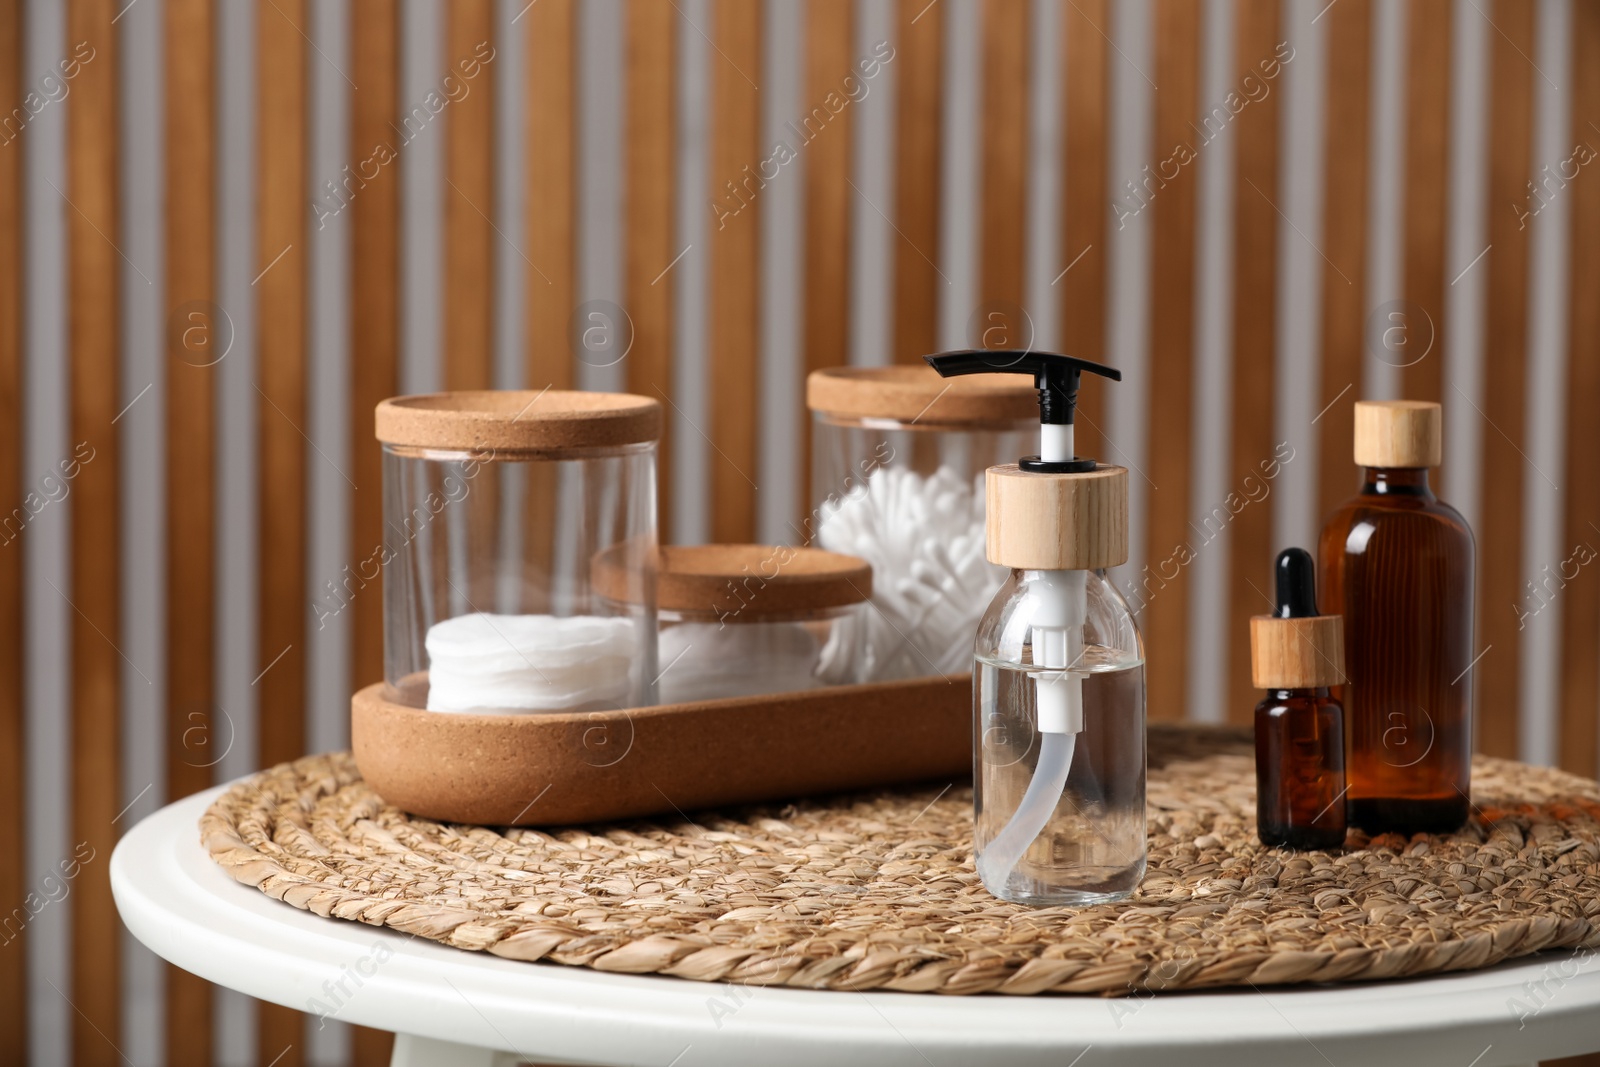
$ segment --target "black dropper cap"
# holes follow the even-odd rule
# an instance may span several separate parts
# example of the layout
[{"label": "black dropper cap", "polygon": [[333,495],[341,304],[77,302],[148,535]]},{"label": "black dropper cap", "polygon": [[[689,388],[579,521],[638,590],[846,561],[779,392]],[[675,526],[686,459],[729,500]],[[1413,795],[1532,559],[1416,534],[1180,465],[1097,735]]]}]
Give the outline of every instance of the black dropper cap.
[{"label": "black dropper cap", "polygon": [[[1081,373],[1087,371],[1115,381],[1121,381],[1121,371],[1095,362],[1061,354],[1026,350],[990,350],[979,349],[947,352],[923,357],[930,366],[943,377],[972,374],[1011,373],[1032,375],[1038,394],[1041,425],[1069,425],[1073,423]],[[1076,457],[1064,462],[1045,462],[1038,455],[1019,459],[1021,469],[1036,473],[1082,473],[1097,468],[1094,458]]]},{"label": "black dropper cap", "polygon": [[1277,556],[1275,567],[1276,591],[1276,616],[1280,618],[1303,618],[1318,616],[1315,598],[1315,581],[1313,560],[1309,552],[1303,548],[1292,547],[1284,550]]}]

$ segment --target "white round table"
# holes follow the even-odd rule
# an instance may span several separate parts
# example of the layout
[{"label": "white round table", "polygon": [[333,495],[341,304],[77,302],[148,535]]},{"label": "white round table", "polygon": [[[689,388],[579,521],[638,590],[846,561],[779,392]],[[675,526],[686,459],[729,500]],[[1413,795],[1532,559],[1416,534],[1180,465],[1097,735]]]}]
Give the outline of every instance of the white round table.
[{"label": "white round table", "polygon": [[1600,1049],[1600,953],[1551,953],[1477,972],[1399,982],[1113,998],[973,996],[790,990],[611,974],[553,964],[531,964],[451,948],[384,929],[313,915],[235,882],[210,860],[198,841],[197,821],[220,788],[173,803],[139,823],[115,848],[110,875],[119,912],[134,935],[164,959],[213,982],[272,1002],[399,1034],[393,1064],[408,1067],[489,1067],[518,1062],[686,1067],[763,1065],[953,1067],[970,1064],[1066,1067],[1238,1067],[1242,1064],[1403,1064],[1407,1067],[1500,1067]]}]

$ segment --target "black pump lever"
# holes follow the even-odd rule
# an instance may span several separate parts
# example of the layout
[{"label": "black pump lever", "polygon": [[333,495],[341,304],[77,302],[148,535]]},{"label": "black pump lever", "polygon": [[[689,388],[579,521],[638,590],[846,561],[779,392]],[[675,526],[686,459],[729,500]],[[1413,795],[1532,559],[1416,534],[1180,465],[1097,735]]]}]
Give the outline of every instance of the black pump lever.
[{"label": "black pump lever", "polygon": [[[1073,424],[1081,374],[1086,371],[1116,381],[1121,381],[1121,371],[1092,361],[1061,354],[1028,350],[979,350],[955,351],[925,356],[925,361],[942,376],[997,373],[1028,374],[1033,378],[1038,397],[1041,426],[1069,426]],[[1044,460],[1037,456],[1025,457],[1018,464],[1025,470],[1047,473],[1076,473],[1095,469],[1095,460],[1073,456],[1059,460]]]}]

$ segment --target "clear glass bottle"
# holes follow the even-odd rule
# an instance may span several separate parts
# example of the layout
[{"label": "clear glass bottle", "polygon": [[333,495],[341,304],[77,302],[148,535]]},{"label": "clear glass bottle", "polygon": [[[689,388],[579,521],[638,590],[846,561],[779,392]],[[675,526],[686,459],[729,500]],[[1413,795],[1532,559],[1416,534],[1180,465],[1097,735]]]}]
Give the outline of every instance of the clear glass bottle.
[{"label": "clear glass bottle", "polygon": [[[1000,898],[1037,906],[1083,905],[1126,898],[1139,883],[1146,868],[1145,676],[1142,641],[1128,604],[1101,571],[1012,570],[979,625],[976,647],[974,769],[975,859],[986,888]],[[1061,628],[1048,626],[1051,600],[1064,580],[1080,584],[1086,609],[1082,623],[1065,634],[1068,670],[1052,669],[1051,643],[1060,642]],[[1076,732],[1040,730],[1040,692],[1061,683],[1081,686],[1082,727]],[[1016,823],[1015,835],[1028,828],[1016,822],[1027,797],[1037,811],[1027,823],[1043,822],[1013,865],[1008,856],[1017,846],[1000,841],[1004,855],[995,855],[996,841]]]},{"label": "clear glass bottle", "polygon": [[979,622],[974,651],[974,864],[984,887],[1001,899],[1034,906],[1082,905],[1123,899],[1136,889],[1146,869],[1145,679],[1142,641],[1128,605],[1104,573],[1128,558],[1128,471],[1075,454],[1073,418],[1082,372],[1120,381],[1117,369],[1051,352],[974,350],[925,357],[945,378],[1001,372],[1032,377],[1039,414],[1039,453],[985,471],[985,559],[1010,573]]}]

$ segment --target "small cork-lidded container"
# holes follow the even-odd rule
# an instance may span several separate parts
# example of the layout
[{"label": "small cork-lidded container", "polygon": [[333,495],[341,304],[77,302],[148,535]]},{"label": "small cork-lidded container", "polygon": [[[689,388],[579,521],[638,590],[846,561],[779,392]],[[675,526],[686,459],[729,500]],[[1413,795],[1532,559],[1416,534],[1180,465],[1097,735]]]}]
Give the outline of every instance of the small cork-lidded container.
[{"label": "small cork-lidded container", "polygon": [[1440,403],[1425,401],[1356,401],[1354,408],[1354,460],[1359,466],[1383,468],[1428,468],[1440,466],[1442,457],[1442,413]]},{"label": "small cork-lidded container", "polygon": [[984,470],[1033,450],[1038,432],[1036,390],[1018,376],[996,373],[946,380],[925,365],[833,368],[810,373],[806,399],[813,416],[810,482],[812,509],[798,535],[827,550],[859,556],[873,566],[875,590],[864,643],[866,680],[886,680],[967,673],[978,618],[1006,575],[984,559]]},{"label": "small cork-lidded container", "polygon": [[[665,704],[802,691],[822,686],[854,684],[862,680],[865,663],[862,647],[864,617],[872,590],[872,568],[859,558],[812,548],[742,544],[662,547],[658,555],[656,603],[659,622],[658,699]],[[618,573],[608,555],[597,566],[597,584],[605,591]]]},{"label": "small cork-lidded container", "polygon": [[[385,540],[369,562],[384,575],[386,697],[399,704],[445,712],[510,712],[603,711],[651,704],[655,676],[656,445],[662,424],[657,401],[630,395],[545,390],[537,392],[460,392],[386,399],[376,409],[376,435],[383,448]],[[592,561],[603,552],[616,563],[614,583],[629,595],[603,598],[592,585]]]}]

